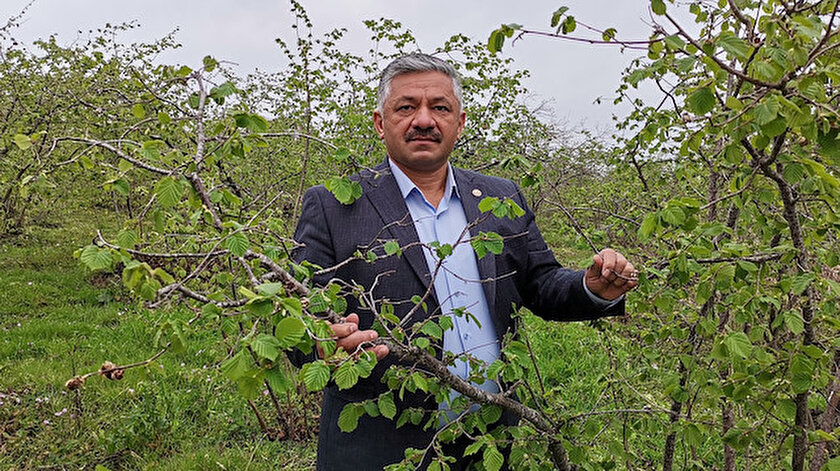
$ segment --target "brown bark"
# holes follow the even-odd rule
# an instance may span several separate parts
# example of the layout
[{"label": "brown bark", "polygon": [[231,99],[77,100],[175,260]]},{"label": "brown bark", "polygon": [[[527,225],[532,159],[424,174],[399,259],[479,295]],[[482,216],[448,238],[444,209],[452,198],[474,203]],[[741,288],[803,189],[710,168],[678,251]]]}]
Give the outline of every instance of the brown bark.
[{"label": "brown bark", "polygon": [[[827,388],[827,401],[826,408],[820,419],[820,430],[829,433],[833,430],[837,415],[838,408],[840,405],[840,351],[835,353],[834,362],[834,378]],[[812,459],[810,465],[811,471],[820,471],[828,458],[826,455],[827,442],[822,441],[815,444]]]},{"label": "brown bark", "polygon": [[[734,415],[732,405],[727,400],[721,405],[722,411],[722,437],[734,426]],[[724,470],[729,471],[735,471],[735,463],[736,457],[734,449],[729,444],[724,444]]]}]

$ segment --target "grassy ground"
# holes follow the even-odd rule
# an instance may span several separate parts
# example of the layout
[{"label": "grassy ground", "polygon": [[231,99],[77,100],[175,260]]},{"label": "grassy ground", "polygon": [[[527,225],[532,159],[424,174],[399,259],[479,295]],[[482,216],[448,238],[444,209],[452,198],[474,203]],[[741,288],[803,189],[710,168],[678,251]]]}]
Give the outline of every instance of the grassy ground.
[{"label": "grassy ground", "polygon": [[0,469],[93,469],[99,464],[111,469],[311,469],[314,456],[313,442],[266,441],[248,406],[215,368],[225,352],[199,349],[203,338],[194,336],[186,352],[179,354],[168,353],[148,367],[129,370],[122,381],[109,381],[92,376],[80,391],[68,392],[62,385],[76,373],[94,372],[105,359],[121,365],[153,356],[152,328],[159,313],[148,312],[129,299],[119,287],[119,279],[92,275],[80,268],[72,257],[73,249],[91,241],[94,223],[74,223],[74,229],[37,228],[26,234],[0,242],[0,404]]}]

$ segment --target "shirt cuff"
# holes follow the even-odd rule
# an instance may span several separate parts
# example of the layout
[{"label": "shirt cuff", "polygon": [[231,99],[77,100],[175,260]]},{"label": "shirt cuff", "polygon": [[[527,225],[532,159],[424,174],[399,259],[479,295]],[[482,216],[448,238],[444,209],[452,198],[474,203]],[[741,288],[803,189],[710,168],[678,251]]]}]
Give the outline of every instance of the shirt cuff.
[{"label": "shirt cuff", "polygon": [[584,290],[587,295],[590,299],[596,306],[600,307],[605,310],[615,305],[624,300],[625,296],[624,294],[617,298],[613,300],[607,300],[602,298],[595,294],[590,291],[585,282],[585,277],[582,277],[582,282]]}]

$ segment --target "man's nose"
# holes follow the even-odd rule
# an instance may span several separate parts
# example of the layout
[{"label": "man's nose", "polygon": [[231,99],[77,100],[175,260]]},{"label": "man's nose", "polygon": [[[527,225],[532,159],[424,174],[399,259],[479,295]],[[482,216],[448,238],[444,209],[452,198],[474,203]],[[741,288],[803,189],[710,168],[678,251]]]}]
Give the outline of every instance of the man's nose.
[{"label": "man's nose", "polygon": [[432,115],[430,108],[424,106],[420,106],[416,110],[412,124],[415,128],[426,129],[434,128],[436,124]]}]

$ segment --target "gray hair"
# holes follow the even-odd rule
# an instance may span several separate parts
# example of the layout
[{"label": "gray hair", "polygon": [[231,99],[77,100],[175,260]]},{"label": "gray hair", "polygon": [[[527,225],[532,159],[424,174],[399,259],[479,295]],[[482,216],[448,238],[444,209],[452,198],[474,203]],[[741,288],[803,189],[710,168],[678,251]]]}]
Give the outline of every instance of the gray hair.
[{"label": "gray hair", "polygon": [[410,53],[396,59],[386,66],[382,73],[378,87],[377,99],[378,97],[377,110],[382,115],[385,103],[391,92],[391,86],[393,79],[399,75],[416,72],[422,72],[435,71],[444,73],[452,79],[453,92],[458,102],[460,108],[463,109],[462,88],[460,78],[457,72],[451,64],[439,58],[429,55],[421,53]]}]

